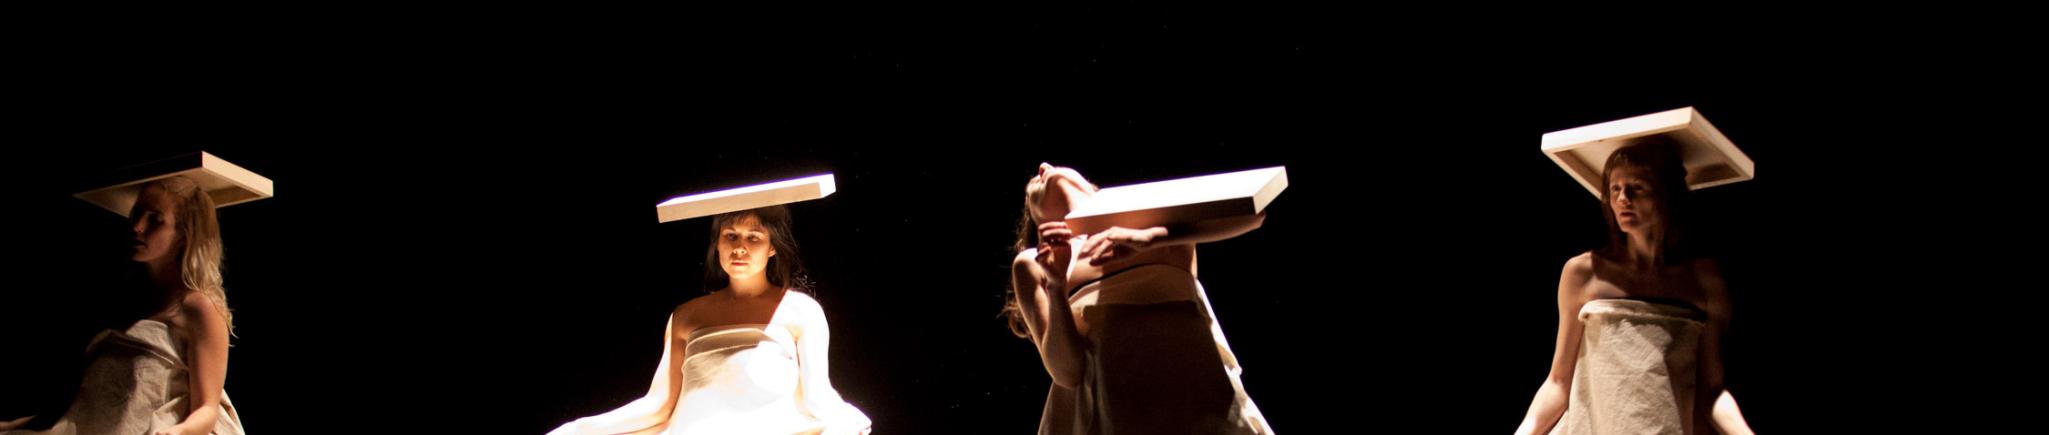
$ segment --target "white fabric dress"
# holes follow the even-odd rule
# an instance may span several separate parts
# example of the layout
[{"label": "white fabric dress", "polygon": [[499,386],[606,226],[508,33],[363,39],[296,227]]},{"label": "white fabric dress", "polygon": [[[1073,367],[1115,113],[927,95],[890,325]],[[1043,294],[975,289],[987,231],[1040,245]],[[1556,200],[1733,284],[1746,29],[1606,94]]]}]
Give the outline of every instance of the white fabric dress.
[{"label": "white fabric dress", "polygon": [[1578,315],[1584,326],[1566,412],[1551,433],[1556,434],[1666,434],[1681,435],[1695,433],[1699,354],[1704,315],[1693,308],[1628,299],[1603,299],[1587,302]]},{"label": "white fabric dress", "polygon": [[[107,330],[96,336],[86,349],[91,360],[83,374],[81,388],[63,417],[46,431],[17,430],[0,433],[6,435],[145,434],[175,426],[189,415],[189,368],[184,359],[187,349],[185,341],[164,322],[145,319],[136,322],[124,331]],[[223,392],[212,434],[240,435],[244,432],[233,404]]]}]

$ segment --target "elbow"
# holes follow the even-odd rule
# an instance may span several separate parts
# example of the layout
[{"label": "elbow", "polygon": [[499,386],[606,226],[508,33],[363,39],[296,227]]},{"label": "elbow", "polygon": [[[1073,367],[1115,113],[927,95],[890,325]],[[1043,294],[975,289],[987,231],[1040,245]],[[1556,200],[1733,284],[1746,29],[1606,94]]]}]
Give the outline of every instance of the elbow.
[{"label": "elbow", "polygon": [[1041,357],[1045,367],[1054,384],[1064,388],[1074,388],[1082,383],[1085,374],[1086,362],[1079,353],[1071,351],[1061,351],[1057,348],[1042,352]]},{"label": "elbow", "polygon": [[1537,391],[1537,395],[1541,397],[1548,397],[1556,395],[1563,395],[1568,391],[1571,384],[1570,373],[1563,374],[1564,376],[1558,373],[1553,373],[1545,376]]},{"label": "elbow", "polygon": [[1072,373],[1063,373],[1068,371],[1054,371],[1051,373],[1052,383],[1056,386],[1067,389],[1075,389],[1080,383],[1080,376],[1078,372]]},{"label": "elbow", "polygon": [[1073,389],[1080,385],[1084,376],[1084,372],[1079,364],[1065,364],[1063,365],[1048,365],[1047,369],[1051,377],[1054,384],[1063,388]]},{"label": "elbow", "polygon": [[636,400],[621,408],[617,414],[620,421],[628,426],[643,428],[665,425],[675,410],[677,403],[658,396],[651,395]]},{"label": "elbow", "polygon": [[1569,395],[1570,381],[1553,378],[1548,378],[1540,387],[1533,399],[1532,416],[1548,421],[1556,418],[1563,413],[1569,405]]},{"label": "elbow", "polygon": [[667,425],[670,416],[674,414],[679,405],[678,401],[661,398],[650,397],[644,400],[649,400],[648,406],[645,408],[653,412],[638,415],[640,425],[649,426]]}]

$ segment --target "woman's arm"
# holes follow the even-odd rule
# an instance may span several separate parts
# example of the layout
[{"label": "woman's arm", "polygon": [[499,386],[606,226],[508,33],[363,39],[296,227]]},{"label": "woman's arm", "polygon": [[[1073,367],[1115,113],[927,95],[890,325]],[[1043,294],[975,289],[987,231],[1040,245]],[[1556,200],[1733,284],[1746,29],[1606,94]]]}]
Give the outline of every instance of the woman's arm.
[{"label": "woman's arm", "polygon": [[1043,364],[1057,386],[1071,388],[1079,383],[1085,369],[1084,354],[1086,340],[1080,333],[1073,318],[1066,287],[1065,274],[1071,251],[1064,225],[1058,222],[1050,222],[1042,225],[1042,243],[1039,249],[1027,249],[1019,253],[1013,260],[1013,282],[1028,332],[1039,351]]},{"label": "woman's arm", "polygon": [[1593,277],[1591,252],[1568,260],[1562,271],[1557,293],[1559,320],[1553,360],[1549,374],[1536,394],[1526,415],[1516,431],[1519,435],[1548,433],[1566,411],[1584,325],[1578,320],[1578,313],[1585,302],[1585,289]]},{"label": "woman's arm", "polygon": [[665,329],[663,350],[656,372],[646,395],[616,409],[602,414],[578,419],[557,428],[549,435],[594,434],[609,434],[628,433],[665,425],[677,406],[682,379],[680,366],[672,363],[673,349],[680,337],[687,342],[687,334],[677,329],[679,324],[684,324],[690,305],[686,303],[673,311]]},{"label": "woman's arm", "polygon": [[1753,433],[1742,416],[1733,395],[1726,389],[1724,368],[1721,350],[1723,340],[1728,330],[1731,311],[1731,305],[1718,263],[1703,259],[1694,263],[1694,269],[1706,297],[1705,308],[1709,321],[1702,338],[1702,380],[1699,386],[1702,396],[1695,400],[1712,400],[1706,416],[1720,433],[1730,435],[1745,435]]},{"label": "woman's arm", "polygon": [[185,333],[191,338],[188,358],[189,414],[178,424],[166,430],[157,431],[157,435],[210,434],[221,414],[220,402],[222,398],[227,365],[229,332],[225,313],[206,296],[198,292],[191,292],[180,302],[180,315],[188,319],[184,322]]},{"label": "woman's arm", "polygon": [[861,411],[844,400],[831,383],[828,369],[829,361],[830,328],[821,306],[817,301],[802,293],[790,292],[786,297],[795,318],[790,324],[796,341],[798,363],[800,370],[800,402],[812,415],[826,422],[825,434],[865,434],[872,428],[872,421]]},{"label": "woman's arm", "polygon": [[1228,239],[1247,233],[1263,225],[1266,216],[1263,212],[1253,215],[1209,219],[1190,223],[1136,229],[1120,227],[1113,227],[1091,235],[1082,249],[1091,264],[1098,265],[1120,258],[1131,256],[1148,249],[1165,246],[1198,244]]},{"label": "woman's arm", "polygon": [[34,414],[29,416],[25,416],[9,421],[0,421],[0,431],[12,430],[21,427],[34,418]]}]

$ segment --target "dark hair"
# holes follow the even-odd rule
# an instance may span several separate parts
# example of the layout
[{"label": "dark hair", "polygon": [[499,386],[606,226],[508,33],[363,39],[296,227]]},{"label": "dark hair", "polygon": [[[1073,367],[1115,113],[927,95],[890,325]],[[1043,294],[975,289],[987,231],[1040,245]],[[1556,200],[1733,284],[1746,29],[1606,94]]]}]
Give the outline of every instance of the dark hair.
[{"label": "dark hair", "polygon": [[779,205],[716,215],[713,219],[710,231],[712,242],[707,249],[704,289],[708,294],[728,287],[730,279],[721,266],[721,254],[717,241],[723,229],[746,216],[755,216],[768,233],[771,246],[778,254],[767,259],[766,277],[771,285],[805,291],[810,286],[799,256],[799,249],[793,234],[790,212],[787,207]]},{"label": "dark hair", "polygon": [[1661,226],[1660,232],[1653,239],[1657,265],[1679,264],[1691,260],[1695,254],[1688,238],[1691,213],[1691,193],[1686,180],[1687,172],[1677,144],[1659,136],[1652,136],[1622,147],[1608,157],[1602,172],[1600,190],[1601,205],[1609,236],[1605,246],[1596,253],[1611,259],[1626,257],[1629,240],[1618,224],[1612,207],[1613,193],[1607,184],[1613,173],[1624,166],[1643,169],[1651,186],[1650,195],[1655,206],[1653,212]]},{"label": "dark hair", "polygon": [[[1029,331],[1025,323],[1018,293],[1020,289],[1016,288],[1014,276],[1008,280],[1005,304],[1002,310],[1002,314],[1007,317],[1008,326],[1012,333],[1021,338],[1030,338]],[[1028,204],[1018,222],[1016,230],[1016,239],[1011,248],[1013,255],[1038,244],[1037,223],[1033,220]]]}]

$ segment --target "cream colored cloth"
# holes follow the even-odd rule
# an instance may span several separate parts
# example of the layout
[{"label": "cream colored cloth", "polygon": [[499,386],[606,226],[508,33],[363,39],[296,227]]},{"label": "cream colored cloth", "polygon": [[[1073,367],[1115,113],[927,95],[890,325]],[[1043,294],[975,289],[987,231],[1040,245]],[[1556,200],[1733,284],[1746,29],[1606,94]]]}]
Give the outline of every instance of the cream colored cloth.
[{"label": "cream colored cloth", "polygon": [[817,433],[826,429],[835,417],[865,420],[865,417],[835,415],[834,411],[857,412],[849,403],[811,403],[820,400],[843,400],[838,398],[806,398],[800,384],[801,369],[796,341],[787,327],[779,325],[746,324],[706,328],[693,331],[687,344],[682,368],[683,386],[678,405],[664,433],[675,435],[718,434],[788,434]]},{"label": "cream colored cloth", "polygon": [[[107,330],[98,335],[87,347],[90,362],[83,374],[81,389],[62,418],[46,431],[7,431],[4,435],[146,434],[174,426],[189,415],[189,369],[183,357],[187,348],[165,323],[147,319],[136,322],[124,331]],[[217,420],[211,433],[221,435],[240,435],[245,433],[232,403],[223,392]]]},{"label": "cream colored cloth", "polygon": [[1129,269],[1088,285],[1101,287],[1094,294],[1117,292],[1120,287],[1135,285],[1169,285],[1191,290],[1193,299],[1154,303],[1093,303],[1093,297],[1075,304],[1090,326],[1087,366],[1080,384],[1072,390],[1053,385],[1041,423],[1041,434],[1273,434],[1262,413],[1245,392],[1240,376],[1243,371],[1225,339],[1202,286],[1183,269],[1156,264]]},{"label": "cream colored cloth", "polygon": [[1584,326],[1567,409],[1551,434],[1696,434],[1694,421],[1699,347],[1703,325],[1701,313],[1691,308],[1634,300],[1604,299],[1587,302],[1578,315]]}]

